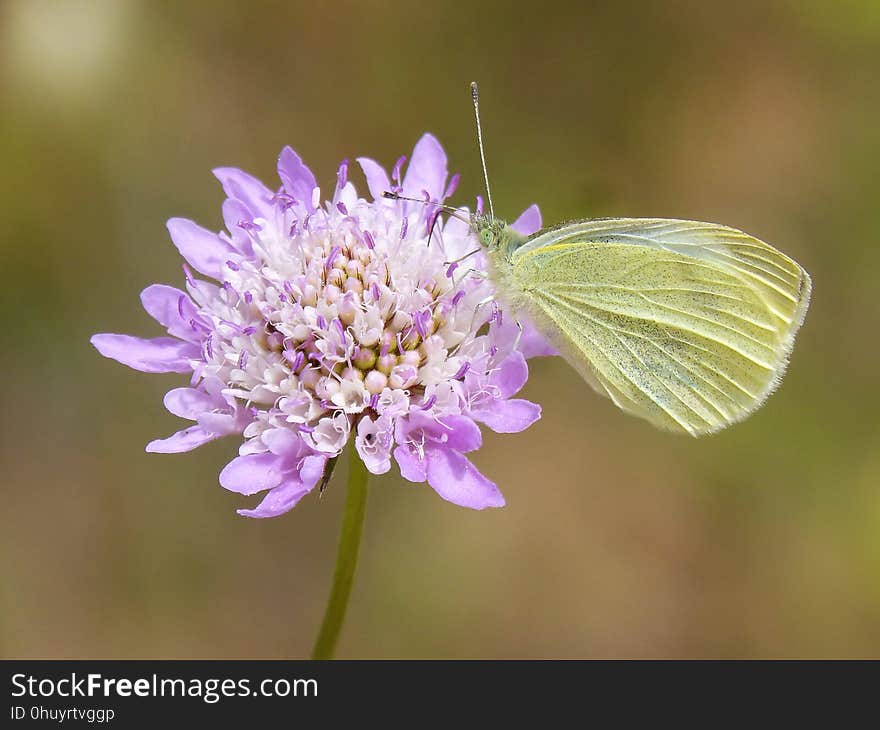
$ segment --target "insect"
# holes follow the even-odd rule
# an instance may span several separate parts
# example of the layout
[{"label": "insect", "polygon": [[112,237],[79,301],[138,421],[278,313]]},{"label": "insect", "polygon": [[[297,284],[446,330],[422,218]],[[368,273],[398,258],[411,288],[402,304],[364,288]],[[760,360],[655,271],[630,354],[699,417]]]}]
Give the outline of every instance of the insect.
[{"label": "insect", "polygon": [[810,300],[811,278],[800,265],[771,246],[737,229],[717,224],[675,219],[608,218],[573,220],[523,237],[494,215],[482,140],[477,84],[471,85],[489,214],[472,214],[469,223],[487,252],[490,275],[500,296],[514,311],[528,317],[591,386],[622,409],[661,428],[697,436],[717,431],[746,417],[758,408],[779,384]]}]

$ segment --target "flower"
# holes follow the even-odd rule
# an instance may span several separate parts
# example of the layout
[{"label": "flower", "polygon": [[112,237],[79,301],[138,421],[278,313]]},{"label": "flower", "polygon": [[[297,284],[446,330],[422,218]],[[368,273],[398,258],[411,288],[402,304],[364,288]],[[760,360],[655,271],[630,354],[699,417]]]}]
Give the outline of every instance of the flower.
[{"label": "flower", "polygon": [[[437,205],[453,193],[459,176],[448,177],[445,153],[436,138],[426,134],[416,145],[404,176],[404,157],[395,164],[391,176],[372,159],[358,159],[373,200],[360,199],[348,177],[348,162],[341,163],[332,199],[323,202],[313,174],[289,146],[279,156],[278,172],[282,185],[274,192],[240,169],[219,168],[214,171],[228,197],[221,207],[226,230],[216,234],[180,217],[168,221],[169,235],[185,260],[186,291],[160,284],[150,286],[140,295],[144,308],[170,335],[147,340],[120,334],[97,334],[90,340],[101,354],[141,371],[191,373],[191,385],[169,391],[164,402],[169,411],[195,424],[148,444],[147,452],[184,452],[228,434],[243,436],[238,455],[219,473],[221,486],[244,495],[267,492],[256,509],[238,510],[243,516],[270,517],[286,512],[319,483],[329,463],[351,440],[369,472],[382,474],[396,461],[405,480],[429,483],[445,500],[474,509],[504,505],[500,491],[464,456],[482,445],[478,422],[501,434],[521,431],[540,418],[540,406],[514,397],[528,378],[526,357],[550,352],[529,325],[520,325],[495,301],[493,284],[478,272],[486,267],[482,250],[455,264],[478,247],[465,211],[445,219]],[[539,209],[533,205],[513,225],[527,235],[540,227]],[[426,200],[429,204],[383,198],[387,190]]]}]

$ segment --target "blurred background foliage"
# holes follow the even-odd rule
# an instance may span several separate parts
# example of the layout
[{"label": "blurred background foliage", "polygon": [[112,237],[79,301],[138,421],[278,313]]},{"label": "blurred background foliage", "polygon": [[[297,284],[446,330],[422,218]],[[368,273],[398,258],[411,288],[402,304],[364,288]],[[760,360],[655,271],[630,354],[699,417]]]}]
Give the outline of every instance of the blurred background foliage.
[{"label": "blurred background foliage", "polygon": [[0,655],[8,657],[298,657],[308,653],[328,591],[343,495],[339,484],[275,521],[248,521],[233,512],[247,501],[218,487],[216,475],[238,446],[229,439],[177,457],[144,454],[144,443],[179,427],[160,399],[181,377],[141,375],[97,356],[87,341],[96,330],[159,335],[136,298],[151,281],[181,282],[180,262],[164,231],[165,218],[181,215],[219,229],[221,195],[210,168],[236,164],[274,183],[274,161],[283,144],[295,146],[326,188],[342,158],[369,155],[389,166],[427,129],[440,137],[463,180],[457,199],[467,204],[481,189],[467,83],[479,78],[496,205],[508,217],[538,201],[547,222],[590,215],[689,217],[730,223],[768,240],[801,262],[814,277],[814,300],[783,387],[752,420],[699,442],[657,432],[595,396],[561,360],[535,361],[525,394],[545,407],[542,421],[523,435],[489,436],[475,461],[504,489],[508,508],[476,514],[441,501],[430,489],[389,476],[373,481],[360,569],[339,655],[347,657],[859,657],[880,655],[880,456],[878,306],[880,159],[880,5],[874,0],[789,0],[594,2],[137,2],[133,0],[7,0],[0,5],[0,232],[3,400],[0,451],[4,506],[0,518]]}]

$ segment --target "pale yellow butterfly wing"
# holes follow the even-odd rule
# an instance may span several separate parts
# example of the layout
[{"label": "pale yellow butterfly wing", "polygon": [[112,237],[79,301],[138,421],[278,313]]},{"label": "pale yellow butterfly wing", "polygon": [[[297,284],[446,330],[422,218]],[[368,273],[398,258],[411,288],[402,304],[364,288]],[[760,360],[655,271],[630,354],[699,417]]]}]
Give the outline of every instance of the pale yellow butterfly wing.
[{"label": "pale yellow butterfly wing", "polygon": [[511,254],[508,281],[518,302],[588,382],[622,408],[663,428],[699,435],[720,429],[754,412],[778,384],[809,302],[811,279],[798,264],[770,246],[738,230],[714,224],[664,219],[596,219],[566,224],[534,236]]}]

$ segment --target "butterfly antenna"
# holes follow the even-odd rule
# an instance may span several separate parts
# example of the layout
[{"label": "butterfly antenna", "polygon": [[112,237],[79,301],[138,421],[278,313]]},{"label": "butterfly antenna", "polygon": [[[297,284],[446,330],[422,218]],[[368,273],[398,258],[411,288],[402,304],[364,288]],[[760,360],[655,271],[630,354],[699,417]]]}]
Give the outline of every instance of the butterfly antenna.
[{"label": "butterfly antenna", "polygon": [[475,81],[471,83],[471,93],[474,107],[476,123],[477,137],[488,202],[490,219],[494,221],[494,211],[489,183],[482,137],[479,107],[478,86]]}]

